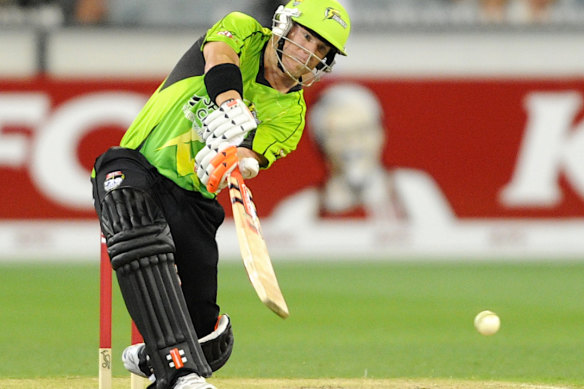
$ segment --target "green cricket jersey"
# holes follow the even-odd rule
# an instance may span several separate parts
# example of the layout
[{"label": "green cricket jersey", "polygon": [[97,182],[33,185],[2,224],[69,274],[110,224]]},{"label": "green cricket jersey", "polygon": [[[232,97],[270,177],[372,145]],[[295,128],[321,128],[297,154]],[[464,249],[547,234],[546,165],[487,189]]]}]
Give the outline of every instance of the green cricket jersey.
[{"label": "green cricket jersey", "polygon": [[263,75],[263,51],[271,36],[271,31],[263,27],[250,16],[236,12],[228,15],[216,24],[184,54],[172,71],[151,97],[129,128],[121,141],[123,147],[138,149],[161,173],[185,189],[199,191],[207,198],[214,198],[199,181],[194,169],[194,159],[196,154],[204,145],[199,135],[203,118],[218,107],[209,99],[204,82],[204,61],[202,49],[205,42],[218,41],[225,42],[239,54],[244,92],[243,98],[259,123],[257,129],[249,134],[244,141],[245,145],[266,158],[268,165],[261,168],[268,168],[277,159],[285,156],[296,148],[304,128],[306,107],[302,89],[297,87],[285,94],[270,87]]}]

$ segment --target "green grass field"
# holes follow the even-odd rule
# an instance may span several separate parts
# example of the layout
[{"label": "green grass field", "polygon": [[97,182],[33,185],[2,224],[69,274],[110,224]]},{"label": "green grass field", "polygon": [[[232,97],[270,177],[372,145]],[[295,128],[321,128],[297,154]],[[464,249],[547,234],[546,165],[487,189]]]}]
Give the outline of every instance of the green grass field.
[{"label": "green grass field", "polygon": [[[234,352],[229,363],[215,375],[218,380],[265,378],[320,379],[419,379],[424,381],[464,380],[480,382],[500,381],[584,388],[584,262],[481,262],[364,262],[276,262],[275,267],[291,312],[290,318],[282,320],[259,303],[239,261],[221,264],[219,304],[232,318],[236,341]],[[0,366],[0,388],[17,379],[81,377],[94,378],[97,374],[98,326],[98,266],[86,264],[2,264],[0,268],[1,323],[0,342],[3,357]],[[129,320],[120,297],[115,294],[114,374],[118,377],[128,377],[118,359],[129,338]],[[472,326],[475,313],[489,308],[500,315],[503,324],[499,333],[490,337],[480,336]],[[318,388],[342,388],[329,385]]]}]

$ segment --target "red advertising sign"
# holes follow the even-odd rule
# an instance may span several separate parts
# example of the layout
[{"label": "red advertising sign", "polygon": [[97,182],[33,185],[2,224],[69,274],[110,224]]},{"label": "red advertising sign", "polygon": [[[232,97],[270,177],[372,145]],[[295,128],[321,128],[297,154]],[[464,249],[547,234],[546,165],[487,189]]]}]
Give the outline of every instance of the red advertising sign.
[{"label": "red advertising sign", "polygon": [[[584,216],[584,79],[538,80],[487,79],[483,80],[424,80],[354,79],[325,81],[307,90],[306,96],[309,108],[326,88],[335,82],[352,81],[366,87],[379,99],[383,112],[384,135],[381,162],[386,169],[406,168],[427,173],[433,180],[458,218],[571,218]],[[0,193],[0,219],[94,219],[87,180],[94,158],[109,146],[118,142],[124,130],[151,92],[157,87],[158,81],[68,81],[37,78],[23,81],[1,81],[0,88],[0,179],[3,184]],[[324,160],[312,136],[304,137],[296,151],[251,182],[261,215],[269,215],[280,200],[306,187],[323,185],[328,173]],[[357,136],[364,129],[357,126],[353,130]],[[312,131],[309,120],[306,131]]]},{"label": "red advertising sign", "polygon": [[[308,109],[306,132],[297,150],[249,182],[256,202],[270,250],[277,255],[391,256],[405,254],[424,255],[483,255],[487,254],[581,256],[583,252],[584,210],[584,79],[427,79],[357,78],[325,80],[306,90]],[[98,254],[98,228],[92,205],[89,177],[94,158],[116,143],[160,81],[60,80],[40,78],[0,83],[0,257],[91,257]],[[237,255],[235,234],[229,221],[218,233],[223,255]],[[227,206],[227,191],[218,197]]]}]

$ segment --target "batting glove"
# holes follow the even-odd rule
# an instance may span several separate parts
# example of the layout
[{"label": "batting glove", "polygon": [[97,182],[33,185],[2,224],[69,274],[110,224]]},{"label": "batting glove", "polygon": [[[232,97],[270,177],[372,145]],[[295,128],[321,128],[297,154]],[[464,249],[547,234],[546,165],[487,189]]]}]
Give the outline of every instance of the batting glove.
[{"label": "batting glove", "polygon": [[249,179],[255,177],[259,172],[259,163],[255,158],[248,157],[242,158],[239,162],[239,169],[241,174],[244,179]]},{"label": "batting glove", "polygon": [[237,145],[241,144],[245,136],[250,131],[257,128],[256,120],[247,107],[241,99],[230,99],[222,104],[219,108],[210,114],[202,121],[203,129],[201,136],[203,140],[214,148],[218,148],[219,144],[226,142]]},{"label": "batting glove", "polygon": [[238,160],[236,147],[227,143],[223,143],[218,150],[214,150],[207,145],[196,154],[195,161],[195,169],[200,181],[204,184],[209,192],[216,193],[227,186],[227,176],[238,166],[244,180],[257,176],[259,169],[259,162],[254,158],[248,157]]},{"label": "batting glove", "polygon": [[226,179],[230,172],[237,167],[238,160],[237,155],[237,147],[226,142],[220,144],[218,150],[207,145],[196,154],[195,161],[196,172],[200,182],[204,184],[209,192],[215,193],[222,189],[226,186]]}]

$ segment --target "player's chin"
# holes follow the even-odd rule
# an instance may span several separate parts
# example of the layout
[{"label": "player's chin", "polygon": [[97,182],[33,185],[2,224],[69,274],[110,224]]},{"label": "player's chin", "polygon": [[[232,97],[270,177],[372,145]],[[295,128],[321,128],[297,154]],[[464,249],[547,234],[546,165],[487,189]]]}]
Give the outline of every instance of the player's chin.
[{"label": "player's chin", "polygon": [[306,82],[308,80],[313,78],[313,74],[311,70],[311,69],[308,68],[303,66],[298,66],[300,67],[296,67],[295,71],[291,73],[298,79],[302,78],[302,80]]},{"label": "player's chin", "polygon": [[296,59],[295,59],[288,57],[288,61],[284,62],[284,65],[291,75],[292,74],[294,77],[298,78],[305,75],[309,73],[311,73],[311,69],[303,63]]},{"label": "player's chin", "polygon": [[299,76],[299,80],[301,77],[302,82],[305,87],[308,87],[312,85],[316,82],[320,80],[319,79],[314,73],[310,72],[304,72],[300,78]]}]

